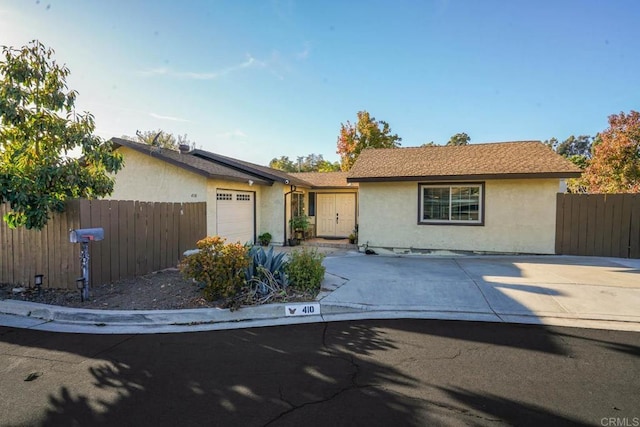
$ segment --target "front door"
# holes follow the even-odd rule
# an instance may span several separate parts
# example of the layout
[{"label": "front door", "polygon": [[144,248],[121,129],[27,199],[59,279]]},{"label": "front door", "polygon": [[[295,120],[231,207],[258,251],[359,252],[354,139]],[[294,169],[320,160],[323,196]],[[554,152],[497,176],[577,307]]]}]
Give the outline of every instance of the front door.
[{"label": "front door", "polygon": [[317,198],[317,235],[320,237],[348,237],[353,231],[355,227],[356,197],[355,193],[348,193],[326,194],[318,193]]}]

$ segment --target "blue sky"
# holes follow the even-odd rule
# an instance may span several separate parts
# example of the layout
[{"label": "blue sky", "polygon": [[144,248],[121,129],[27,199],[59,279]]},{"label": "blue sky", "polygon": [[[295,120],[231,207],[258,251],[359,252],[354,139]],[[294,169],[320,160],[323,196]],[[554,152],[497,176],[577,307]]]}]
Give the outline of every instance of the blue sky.
[{"label": "blue sky", "polygon": [[282,0],[248,1],[0,0],[0,45],[21,46],[36,38],[56,51],[56,59],[70,67],[69,87],[80,91],[77,106],[96,115],[97,134],[103,137],[134,135],[136,130],[161,129],[186,136],[203,149],[263,164],[280,155],[300,156],[315,152],[334,162],[337,136],[342,122],[354,121],[358,110],[367,110],[377,119],[387,121],[408,147],[428,142],[445,143],[455,132],[469,133],[472,143],[557,138],[583,134],[592,135],[606,128],[608,115],[640,109],[640,2],[635,0],[523,1],[514,0],[362,1],[306,1]]}]

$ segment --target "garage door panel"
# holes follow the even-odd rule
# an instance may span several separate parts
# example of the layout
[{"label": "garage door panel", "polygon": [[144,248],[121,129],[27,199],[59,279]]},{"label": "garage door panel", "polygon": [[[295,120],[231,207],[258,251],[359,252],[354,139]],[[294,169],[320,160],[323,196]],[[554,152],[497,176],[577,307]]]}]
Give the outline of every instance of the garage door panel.
[{"label": "garage door panel", "polygon": [[226,238],[228,242],[253,243],[255,232],[255,194],[250,192],[246,192],[230,190],[218,190],[217,195],[216,216],[217,234]]}]

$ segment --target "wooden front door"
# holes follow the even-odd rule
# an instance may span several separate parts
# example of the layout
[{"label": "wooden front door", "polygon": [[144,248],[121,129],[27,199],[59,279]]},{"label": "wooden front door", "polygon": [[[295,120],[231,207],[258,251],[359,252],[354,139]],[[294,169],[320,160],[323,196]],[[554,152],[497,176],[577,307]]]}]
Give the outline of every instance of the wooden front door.
[{"label": "wooden front door", "polygon": [[325,194],[319,193],[317,196],[317,235],[320,237],[346,237],[353,232],[355,227],[356,213],[356,195],[353,193],[347,193]]}]

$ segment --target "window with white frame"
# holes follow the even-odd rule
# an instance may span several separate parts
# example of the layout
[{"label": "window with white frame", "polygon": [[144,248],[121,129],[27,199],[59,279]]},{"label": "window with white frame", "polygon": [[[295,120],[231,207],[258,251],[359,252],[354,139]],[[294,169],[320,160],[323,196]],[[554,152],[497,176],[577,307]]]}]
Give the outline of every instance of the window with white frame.
[{"label": "window with white frame", "polygon": [[293,193],[291,196],[291,213],[292,217],[305,215],[304,198],[304,193]]},{"label": "window with white frame", "polygon": [[484,222],[483,213],[484,209],[483,202],[484,183],[457,183],[453,184],[420,184],[420,203],[419,222],[425,224],[455,224],[482,225]]}]

